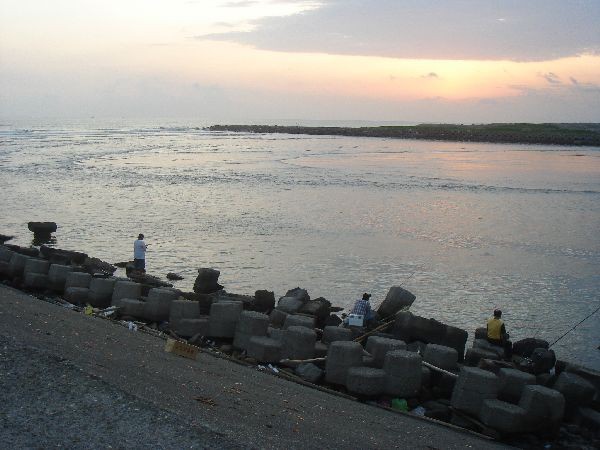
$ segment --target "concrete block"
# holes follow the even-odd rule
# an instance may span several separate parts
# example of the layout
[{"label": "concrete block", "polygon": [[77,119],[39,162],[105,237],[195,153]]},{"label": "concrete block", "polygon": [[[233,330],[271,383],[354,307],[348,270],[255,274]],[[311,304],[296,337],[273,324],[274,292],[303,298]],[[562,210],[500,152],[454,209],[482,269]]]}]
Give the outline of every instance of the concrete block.
[{"label": "concrete block", "polygon": [[267,333],[268,337],[278,341],[283,345],[285,337],[286,332],[287,331],[282,329],[269,327]]},{"label": "concrete block", "polygon": [[315,345],[314,357],[317,358],[326,357],[328,350],[328,346],[320,341],[317,341]]},{"label": "concrete block", "polygon": [[102,308],[108,307],[110,305],[112,298],[113,290],[116,280],[113,278],[92,278],[90,283],[88,301],[92,306]]},{"label": "concrete block", "polygon": [[466,412],[475,416],[479,415],[484,400],[493,400],[497,398],[499,386],[498,376],[488,371],[477,368],[466,367],[462,367],[460,373],[453,390],[451,400],[451,406],[459,410]]},{"label": "concrete block", "polygon": [[146,300],[145,319],[156,322],[161,322],[168,321],[170,317],[171,305],[179,295],[176,291],[166,288],[154,288],[149,290],[147,301]]},{"label": "concrete block", "polygon": [[216,337],[230,338],[234,337],[236,326],[240,315],[243,309],[243,303],[239,301],[229,301],[225,302],[218,302],[211,305],[209,317],[210,319],[210,327],[209,336]]},{"label": "concrete block", "polygon": [[0,262],[4,262],[9,263],[14,253],[14,252],[4,246],[0,246]]},{"label": "concrete block", "polygon": [[477,339],[481,339],[486,340],[487,338],[487,328],[485,327],[480,327],[475,330],[475,334],[474,338]]},{"label": "concrete block", "polygon": [[468,349],[465,356],[465,364],[472,367],[477,367],[481,359],[485,359],[496,360],[500,359],[497,354],[497,353],[486,350],[482,348],[477,348],[473,347]]},{"label": "concrete block", "polygon": [[390,351],[395,350],[406,350],[406,344],[404,341],[377,336],[369,336],[366,345],[366,350],[374,359],[376,367],[382,368],[383,366],[386,354]]},{"label": "concrete block", "polygon": [[526,416],[526,411],[522,408],[516,405],[498,400],[484,400],[481,407],[479,418],[485,424],[494,429],[504,433],[515,433],[520,432],[523,428],[524,421]]},{"label": "concrete block", "polygon": [[180,319],[177,323],[176,328],[172,328],[174,332],[180,336],[189,338],[196,335],[207,336],[209,332],[209,320],[208,316],[192,319]]},{"label": "concrete block", "polygon": [[88,300],[89,292],[89,288],[83,287],[69,287],[65,289],[63,296],[65,300],[73,304],[80,305],[86,304]]},{"label": "concrete block", "polygon": [[119,314],[122,316],[130,316],[138,318],[143,318],[144,316],[145,302],[142,301],[136,298],[132,299],[126,298],[121,298],[116,301],[112,305],[119,307]]},{"label": "concrete block", "polygon": [[283,297],[278,301],[277,309],[290,314],[296,313],[302,307],[304,302],[300,298],[294,297]]},{"label": "concrete block", "polygon": [[47,274],[33,272],[29,272],[24,274],[24,286],[28,289],[39,291],[43,291],[49,288],[49,278]]},{"label": "concrete block", "polygon": [[384,360],[383,369],[386,375],[385,386],[385,393],[396,397],[407,398],[413,397],[417,395],[421,387],[422,377],[422,359],[420,355],[414,352],[399,349],[387,352]]},{"label": "concrete block", "polygon": [[200,317],[200,307],[199,303],[195,301],[185,300],[174,300],[170,303],[169,312],[169,321],[171,325],[182,319],[196,319]]},{"label": "concrete block", "polygon": [[73,271],[73,267],[66,265],[52,264],[49,269],[48,276],[51,289],[57,292],[63,292],[65,288],[66,283],[67,275]]},{"label": "concrete block", "polygon": [[247,350],[247,355],[252,358],[253,358],[260,362],[269,363],[278,363],[282,358],[282,343],[279,341],[268,337],[254,336],[249,339]]},{"label": "concrete block", "polygon": [[435,344],[428,344],[423,355],[423,360],[428,363],[440,368],[447,370],[451,370],[457,368],[458,356],[457,350],[453,348]]},{"label": "concrete block", "polygon": [[315,318],[301,315],[289,314],[285,319],[283,326],[284,329],[287,329],[292,326],[302,326],[311,329],[315,329]]},{"label": "concrete block", "polygon": [[600,412],[594,410],[588,407],[579,407],[576,412],[575,418],[575,422],[581,424],[581,426],[588,428],[595,431],[600,430]]},{"label": "concrete block", "polygon": [[346,385],[349,391],[355,394],[366,396],[376,396],[381,394],[384,390],[386,379],[386,373],[381,369],[366,367],[352,367],[348,369],[346,381]]},{"label": "concrete block", "polygon": [[92,276],[88,273],[82,272],[72,272],[67,274],[66,279],[65,285],[65,289],[73,287],[82,288],[89,288],[91,283]]},{"label": "concrete block", "polygon": [[352,340],[352,331],[347,328],[336,326],[326,326],[323,331],[322,342],[328,344],[337,341],[348,341]]},{"label": "concrete block", "polygon": [[286,358],[300,360],[313,358],[315,349],[316,339],[316,333],[311,329],[299,326],[292,326],[287,329],[284,339],[283,351]]},{"label": "concrete block", "polygon": [[142,288],[141,284],[135,282],[129,281],[124,281],[120,280],[116,281],[113,287],[112,300],[112,305],[116,305],[118,300],[122,298],[136,299],[141,297],[142,293]]},{"label": "concrete block", "polygon": [[325,372],[314,364],[310,363],[305,363],[299,365],[295,370],[296,375],[297,375],[304,380],[311,383],[316,384],[321,380]]},{"label": "concrete block", "polygon": [[288,315],[289,314],[285,312],[276,308],[270,313],[270,322],[273,326],[277,328],[281,328],[283,326]]},{"label": "concrete block", "polygon": [[389,290],[384,300],[379,307],[377,311],[381,318],[385,318],[393,315],[402,308],[411,306],[416,298],[416,296],[404,288],[397,286],[392,286]]},{"label": "concrete block", "polygon": [[362,366],[366,367],[377,368],[381,368],[381,366],[378,366],[375,361],[375,358],[371,356],[363,354],[362,361],[363,361]]},{"label": "concrete block", "polygon": [[525,425],[528,430],[533,430],[556,427],[561,422],[564,416],[565,406],[565,398],[561,393],[553,389],[537,385],[525,385],[523,388],[519,406],[525,410],[527,415]]},{"label": "concrete block", "polygon": [[233,344],[235,348],[246,350],[248,346],[250,338],[254,336],[266,336],[269,322],[269,317],[266,315],[258,312],[250,311],[242,311],[239,317],[236,327]]},{"label": "concrete block", "polygon": [[326,372],[325,378],[327,382],[341,385],[345,385],[348,370],[352,367],[362,366],[363,347],[360,343],[352,341],[337,341],[330,344],[327,355],[325,372]]},{"label": "concrete block", "polygon": [[10,262],[2,261],[0,261],[0,278],[8,278],[10,274]]},{"label": "concrete block", "polygon": [[33,273],[48,274],[50,263],[46,260],[34,258],[29,258],[25,264],[24,270],[24,274]]},{"label": "concrete block", "polygon": [[13,254],[10,260],[9,267],[9,276],[13,278],[21,278],[24,273],[25,266],[28,260],[33,258],[28,257],[28,256],[17,253],[13,253]]},{"label": "concrete block", "polygon": [[256,290],[254,298],[254,305],[257,311],[262,312],[269,312],[274,308],[275,304],[275,297],[273,291],[261,290]]},{"label": "concrete block", "polygon": [[535,375],[514,369],[505,368],[501,368],[498,373],[499,385],[499,399],[514,403],[519,403],[524,386],[529,385],[536,384],[536,379]]},{"label": "concrete block", "polygon": [[495,354],[496,358],[493,359],[502,359],[504,356],[504,350],[502,347],[494,345],[488,342],[487,339],[475,339],[473,343],[473,348],[479,348]]},{"label": "concrete block", "polygon": [[581,406],[585,406],[590,404],[594,398],[596,391],[594,385],[587,380],[576,374],[567,372],[562,372],[559,376],[554,385],[553,388],[563,394],[566,402],[567,409],[573,409]]}]

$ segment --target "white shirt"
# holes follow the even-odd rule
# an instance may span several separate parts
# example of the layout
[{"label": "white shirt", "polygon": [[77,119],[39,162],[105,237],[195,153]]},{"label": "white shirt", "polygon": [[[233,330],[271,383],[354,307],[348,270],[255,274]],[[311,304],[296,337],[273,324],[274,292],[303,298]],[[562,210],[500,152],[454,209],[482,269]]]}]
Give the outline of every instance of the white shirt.
[{"label": "white shirt", "polygon": [[142,240],[137,239],[134,243],[134,259],[145,259],[145,251],[146,253],[147,246],[143,240]]}]

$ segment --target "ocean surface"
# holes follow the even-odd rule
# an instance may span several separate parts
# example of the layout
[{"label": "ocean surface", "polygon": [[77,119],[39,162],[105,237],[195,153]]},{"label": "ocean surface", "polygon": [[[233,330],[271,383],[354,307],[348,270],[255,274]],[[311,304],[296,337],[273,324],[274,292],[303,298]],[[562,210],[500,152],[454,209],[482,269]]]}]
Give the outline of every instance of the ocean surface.
[{"label": "ocean surface", "polygon": [[[220,281],[230,293],[253,294],[256,289],[273,289],[278,298],[297,285],[307,289],[313,298],[321,296],[348,309],[363,292],[373,293],[372,302],[377,307],[391,286],[402,285],[418,297],[411,311],[470,331],[484,324],[494,308],[501,308],[512,339],[536,336],[552,342],[600,306],[600,148],[481,144],[344,137],[219,133],[202,130],[209,122],[179,121],[101,121],[92,119],[78,122],[6,122],[0,124],[0,233],[17,236],[13,243],[28,245],[32,240],[27,221],[57,221],[56,247],[82,251],[113,263],[132,259],[133,242],[139,232],[146,234],[148,272],[163,277],[171,271],[186,277],[175,286],[190,291],[199,267],[214,267],[221,271]],[[554,345],[558,357],[600,369],[600,311]]]}]

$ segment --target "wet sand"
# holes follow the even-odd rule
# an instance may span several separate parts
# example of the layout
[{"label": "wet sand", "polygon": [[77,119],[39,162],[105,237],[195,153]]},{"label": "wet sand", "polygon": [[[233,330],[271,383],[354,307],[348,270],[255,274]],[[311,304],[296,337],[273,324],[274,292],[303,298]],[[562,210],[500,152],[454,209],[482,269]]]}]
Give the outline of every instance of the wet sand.
[{"label": "wet sand", "polygon": [[0,331],[2,388],[7,394],[3,409],[6,420],[0,430],[0,438],[7,446],[60,445],[72,448],[116,446],[166,448],[249,448],[507,448],[502,445],[463,431],[405,414],[395,413],[306,387],[202,352],[195,361],[164,352],[164,340],[149,334],[131,331],[111,321],[84,315],[53,304],[47,303],[5,286],[0,286]]}]

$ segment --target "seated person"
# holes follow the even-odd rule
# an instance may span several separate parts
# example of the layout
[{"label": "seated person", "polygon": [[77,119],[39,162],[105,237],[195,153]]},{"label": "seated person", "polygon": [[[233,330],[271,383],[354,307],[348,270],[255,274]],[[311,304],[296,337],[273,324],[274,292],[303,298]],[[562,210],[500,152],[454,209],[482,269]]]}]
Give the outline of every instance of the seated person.
[{"label": "seated person", "polygon": [[506,331],[504,323],[501,319],[502,311],[497,308],[494,312],[494,316],[487,321],[487,339],[490,343],[504,348],[505,358],[510,358],[512,355],[512,344],[509,340],[509,335]]},{"label": "seated person", "polygon": [[364,319],[363,326],[367,327],[373,324],[376,320],[376,315],[374,311],[372,311],[369,300],[372,294],[364,293],[361,299],[357,300],[350,314],[364,315]]}]

